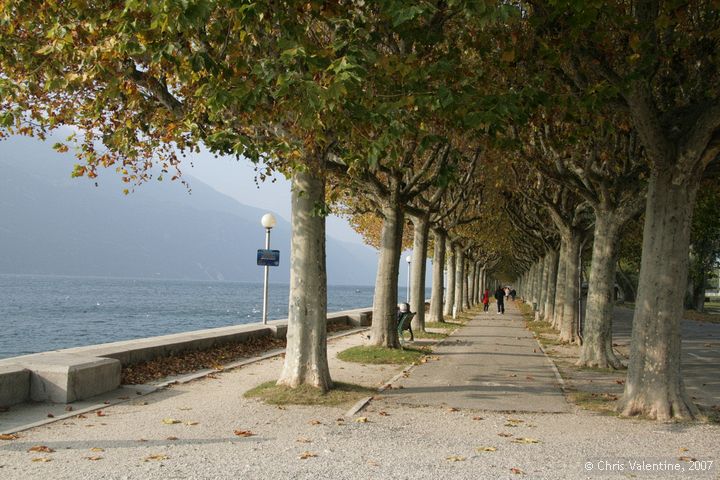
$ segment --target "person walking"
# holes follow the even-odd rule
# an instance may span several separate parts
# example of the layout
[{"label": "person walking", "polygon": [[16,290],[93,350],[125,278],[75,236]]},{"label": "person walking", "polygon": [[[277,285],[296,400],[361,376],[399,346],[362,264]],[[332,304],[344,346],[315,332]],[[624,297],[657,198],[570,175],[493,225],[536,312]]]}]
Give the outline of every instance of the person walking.
[{"label": "person walking", "polygon": [[496,300],[497,304],[498,312],[499,314],[503,314],[505,313],[504,302],[505,293],[502,287],[498,286],[496,291],[495,292],[494,296]]},{"label": "person walking", "polygon": [[489,304],[489,289],[485,289],[484,294],[482,300],[484,312],[488,312]]}]

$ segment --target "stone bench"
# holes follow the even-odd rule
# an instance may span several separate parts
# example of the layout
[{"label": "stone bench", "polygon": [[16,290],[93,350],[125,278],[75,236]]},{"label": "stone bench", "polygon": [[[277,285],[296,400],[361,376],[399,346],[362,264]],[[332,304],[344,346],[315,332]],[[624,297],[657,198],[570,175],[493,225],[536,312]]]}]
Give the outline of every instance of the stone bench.
[{"label": "stone bench", "polygon": [[8,406],[27,401],[30,397],[30,371],[20,365],[12,364],[0,365],[0,406]]}]

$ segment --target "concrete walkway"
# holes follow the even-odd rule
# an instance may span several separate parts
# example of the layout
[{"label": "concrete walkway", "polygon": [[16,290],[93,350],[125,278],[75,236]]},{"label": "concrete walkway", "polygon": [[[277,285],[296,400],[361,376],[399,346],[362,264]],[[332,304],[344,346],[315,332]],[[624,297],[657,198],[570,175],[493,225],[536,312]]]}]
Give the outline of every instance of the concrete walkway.
[{"label": "concrete walkway", "polygon": [[383,396],[390,401],[416,405],[443,405],[456,408],[501,411],[538,412],[567,412],[571,410],[564,397],[553,365],[540,349],[531,332],[525,329],[522,316],[513,302],[508,302],[505,315],[500,315],[494,312],[480,314],[435,349],[431,360],[413,369],[407,377],[400,378]]}]

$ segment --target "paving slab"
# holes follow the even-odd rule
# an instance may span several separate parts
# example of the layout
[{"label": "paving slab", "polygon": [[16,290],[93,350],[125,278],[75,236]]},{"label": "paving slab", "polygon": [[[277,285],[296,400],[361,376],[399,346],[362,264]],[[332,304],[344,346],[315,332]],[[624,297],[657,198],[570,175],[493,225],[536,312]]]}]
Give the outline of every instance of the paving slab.
[{"label": "paving slab", "polygon": [[480,314],[434,349],[433,356],[425,363],[418,366],[410,372],[408,376],[399,378],[382,394],[386,400],[415,405],[443,405],[456,408],[498,411],[542,412],[555,413],[570,412],[571,408],[564,398],[559,379],[551,362],[542,351],[530,331],[526,330],[523,318],[516,307],[510,302],[504,315],[491,312]]}]

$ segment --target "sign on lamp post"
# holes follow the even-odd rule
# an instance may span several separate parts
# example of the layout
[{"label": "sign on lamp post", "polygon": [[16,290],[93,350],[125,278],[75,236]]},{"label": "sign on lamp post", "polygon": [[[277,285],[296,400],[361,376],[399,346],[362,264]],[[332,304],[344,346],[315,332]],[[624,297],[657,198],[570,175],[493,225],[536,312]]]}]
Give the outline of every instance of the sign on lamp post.
[{"label": "sign on lamp post", "polygon": [[272,213],[267,213],[262,217],[261,222],[266,231],[265,244],[265,249],[257,251],[257,264],[264,266],[263,308],[262,314],[263,324],[267,324],[268,300],[268,290],[269,268],[271,266],[279,266],[279,250],[270,250],[270,233],[272,229],[276,224],[276,220]]}]

